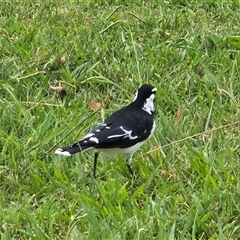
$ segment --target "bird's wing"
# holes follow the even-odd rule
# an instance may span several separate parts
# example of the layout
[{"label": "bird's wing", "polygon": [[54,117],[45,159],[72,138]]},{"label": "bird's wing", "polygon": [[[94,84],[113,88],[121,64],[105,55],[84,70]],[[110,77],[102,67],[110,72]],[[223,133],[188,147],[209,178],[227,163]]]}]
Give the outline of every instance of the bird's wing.
[{"label": "bird's wing", "polygon": [[141,118],[136,115],[128,115],[127,120],[122,117],[124,116],[119,116],[119,118],[111,117],[104,122],[95,127],[94,129],[83,138],[81,142],[88,144],[91,143],[98,148],[113,148],[117,147],[122,148],[130,147],[138,142],[146,140],[149,136],[151,132],[153,124],[153,119],[146,115],[147,117],[141,116]]}]

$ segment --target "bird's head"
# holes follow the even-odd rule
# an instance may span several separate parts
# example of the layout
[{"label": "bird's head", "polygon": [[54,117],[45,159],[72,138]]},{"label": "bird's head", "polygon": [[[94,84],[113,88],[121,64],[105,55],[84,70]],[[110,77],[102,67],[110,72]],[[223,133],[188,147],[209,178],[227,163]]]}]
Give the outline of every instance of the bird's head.
[{"label": "bird's head", "polygon": [[136,106],[140,107],[151,115],[153,114],[154,110],[154,101],[155,95],[157,91],[157,88],[151,85],[146,84],[142,84],[144,85],[141,85],[136,93],[132,104],[136,105]]}]

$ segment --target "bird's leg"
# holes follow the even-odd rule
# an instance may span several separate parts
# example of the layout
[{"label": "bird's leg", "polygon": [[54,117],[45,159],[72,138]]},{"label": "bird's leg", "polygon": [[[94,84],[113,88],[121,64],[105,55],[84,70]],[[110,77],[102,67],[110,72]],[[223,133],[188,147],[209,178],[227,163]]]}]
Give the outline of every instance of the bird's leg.
[{"label": "bird's leg", "polygon": [[132,155],[128,156],[126,159],[126,163],[129,170],[133,178],[134,178],[134,173],[130,165],[132,160]]},{"label": "bird's leg", "polygon": [[94,151],[94,160],[93,173],[93,178],[96,178],[96,173],[97,159],[99,155],[99,152],[98,151]]}]

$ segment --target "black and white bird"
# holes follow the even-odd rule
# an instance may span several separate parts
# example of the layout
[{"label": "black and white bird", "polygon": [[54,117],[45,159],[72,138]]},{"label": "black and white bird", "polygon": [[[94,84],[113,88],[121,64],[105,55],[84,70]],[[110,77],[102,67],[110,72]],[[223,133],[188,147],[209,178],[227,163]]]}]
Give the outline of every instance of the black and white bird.
[{"label": "black and white bird", "polygon": [[96,172],[97,158],[101,152],[106,155],[112,157],[121,154],[126,156],[126,164],[132,176],[134,176],[132,169],[130,166],[133,154],[150,138],[154,131],[155,127],[155,123],[153,114],[154,110],[154,100],[157,89],[153,86],[146,84],[142,84],[136,93],[133,101],[128,105],[115,112],[103,122],[98,125],[81,140],[65,147],[59,148],[54,153],[67,156],[90,149],[95,148],[94,155],[93,177],[96,178]]}]

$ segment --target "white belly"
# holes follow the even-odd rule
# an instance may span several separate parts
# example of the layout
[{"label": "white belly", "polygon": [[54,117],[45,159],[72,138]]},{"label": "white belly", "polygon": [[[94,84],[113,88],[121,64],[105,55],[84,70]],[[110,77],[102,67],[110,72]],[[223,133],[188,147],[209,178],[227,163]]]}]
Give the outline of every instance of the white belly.
[{"label": "white belly", "polygon": [[99,153],[100,152],[109,157],[114,157],[118,155],[131,155],[139,149],[145,142],[146,141],[141,141],[143,142],[140,142],[136,144],[135,145],[128,148],[116,148],[102,149],[98,148],[96,149]]}]

